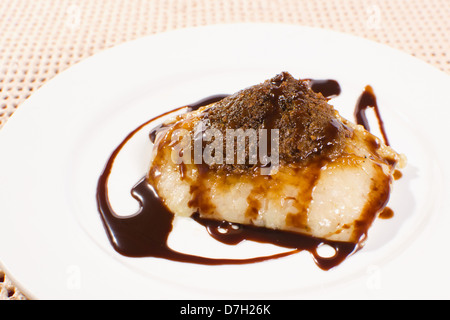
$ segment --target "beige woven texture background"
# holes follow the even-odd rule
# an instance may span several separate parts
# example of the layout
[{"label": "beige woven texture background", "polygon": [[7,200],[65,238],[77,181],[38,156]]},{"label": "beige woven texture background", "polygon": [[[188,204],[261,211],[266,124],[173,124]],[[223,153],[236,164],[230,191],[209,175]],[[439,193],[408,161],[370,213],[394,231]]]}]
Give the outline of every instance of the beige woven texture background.
[{"label": "beige woven texture background", "polygon": [[[318,27],[348,33],[379,42],[413,55],[450,74],[450,0],[240,0],[29,0],[0,0],[0,129],[20,104],[42,85],[54,76],[72,65],[100,51],[124,42],[157,33],[187,27],[224,23],[258,22],[284,23]],[[27,299],[0,269],[0,300]],[[0,264],[1,262],[1,247],[14,243],[0,243]],[[9,226],[1,225],[3,229]]]}]

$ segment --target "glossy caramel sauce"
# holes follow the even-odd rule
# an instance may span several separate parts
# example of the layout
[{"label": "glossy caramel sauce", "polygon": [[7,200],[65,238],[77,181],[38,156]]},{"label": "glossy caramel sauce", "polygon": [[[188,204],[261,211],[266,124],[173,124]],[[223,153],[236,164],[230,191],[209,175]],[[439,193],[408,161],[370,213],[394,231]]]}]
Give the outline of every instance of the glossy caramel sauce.
[{"label": "glossy caramel sauce", "polygon": [[[127,136],[111,155],[98,181],[97,200],[100,215],[109,239],[114,249],[122,255],[133,257],[157,257],[176,261],[212,265],[253,263],[282,257],[302,251],[308,251],[321,269],[328,270],[338,265],[347,257],[359,249],[359,242],[344,242],[325,240],[294,232],[275,230],[250,225],[233,223],[211,219],[194,212],[191,218],[204,226],[213,238],[225,244],[235,245],[245,240],[274,244],[289,249],[284,253],[246,259],[216,259],[186,254],[172,250],[167,244],[168,236],[172,230],[173,214],[164,204],[152,184],[145,177],[131,189],[131,195],[140,203],[140,210],[130,217],[120,217],[113,211],[108,198],[108,180],[116,157],[124,145],[142,128],[156,121],[161,117],[156,117],[139,126]],[[205,182],[215,173],[204,165],[197,165],[199,177],[191,185],[192,200],[188,204],[194,208],[200,208],[203,213],[213,212],[215,207],[211,204]],[[260,204],[258,195],[277,191],[267,189],[271,186],[271,177],[253,176],[255,187],[246,199],[249,205],[246,216],[251,222],[258,213]],[[309,203],[311,194],[322,166],[320,162],[316,161],[307,165],[304,174],[310,177],[311,181],[305,185],[308,189],[300,190],[297,195],[302,200],[295,203]],[[340,88],[335,80],[310,80],[312,89],[328,98],[340,94]],[[272,99],[273,115],[264,121],[264,127],[272,128],[278,120],[280,92],[276,89],[271,92]],[[217,95],[202,100],[196,103],[176,109],[172,112],[183,110],[189,112],[223,99],[229,95]],[[297,214],[287,215],[287,222],[293,226],[304,226],[305,208],[300,206]],[[382,206],[390,194],[381,192],[375,201],[366,210],[368,215],[373,214],[373,209]],[[335,249],[335,256],[325,258],[318,255],[318,249],[324,243]],[[179,168],[182,179],[190,179],[191,166],[181,163]],[[363,237],[370,219],[360,221],[358,238]],[[158,133],[165,129],[162,124],[150,131],[150,138],[153,143]],[[157,176],[158,166],[154,166],[150,175]],[[233,179],[233,175],[228,175],[228,179]],[[358,106],[365,105],[361,101]]]},{"label": "glossy caramel sauce", "polygon": [[395,170],[393,176],[395,180],[398,180],[402,178],[403,174],[400,170]]},{"label": "glossy caramel sauce", "polygon": [[387,207],[386,206],[380,214],[379,213],[379,218],[384,219],[390,219],[394,216],[394,212],[391,208]]}]

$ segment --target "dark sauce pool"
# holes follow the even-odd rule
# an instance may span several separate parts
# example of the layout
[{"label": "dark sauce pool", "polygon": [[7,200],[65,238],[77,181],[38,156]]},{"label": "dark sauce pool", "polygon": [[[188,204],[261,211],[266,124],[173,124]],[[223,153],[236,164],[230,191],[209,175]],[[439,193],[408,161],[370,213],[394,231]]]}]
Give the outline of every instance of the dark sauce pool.
[{"label": "dark sauce pool", "polygon": [[[308,251],[321,269],[328,270],[338,265],[350,255],[359,249],[358,244],[345,242],[330,241],[290,232],[269,229],[201,218],[198,213],[194,213],[191,218],[205,227],[208,233],[216,240],[229,245],[235,245],[243,241],[255,241],[261,243],[269,243],[286,248],[286,252],[278,254],[245,259],[217,259],[187,254],[173,250],[167,245],[167,240],[172,228],[174,216],[165,206],[153,187],[143,178],[131,189],[131,195],[140,203],[140,210],[130,217],[119,217],[111,207],[108,196],[108,180],[116,157],[127,142],[141,129],[164,116],[181,111],[188,112],[218,101],[229,95],[222,94],[209,97],[190,105],[179,108],[147,121],[131,132],[114,151],[108,161],[98,181],[97,192],[97,202],[102,221],[111,245],[120,254],[131,257],[151,257],[162,258],[175,261],[210,265],[239,264],[245,264],[259,262],[283,257],[303,251]],[[368,124],[364,122],[364,112],[367,107],[375,107],[380,125],[382,122],[375,99],[367,98],[368,94],[374,96],[373,91],[365,90],[359,100],[355,110],[355,117],[358,123],[368,128]],[[313,91],[322,93],[324,97],[330,98],[339,95],[341,91],[338,81],[332,80],[315,80],[309,79]],[[318,250],[323,244],[334,248],[335,254],[330,257],[323,257],[318,254]],[[161,126],[157,126],[150,133],[150,138],[152,142]]]}]

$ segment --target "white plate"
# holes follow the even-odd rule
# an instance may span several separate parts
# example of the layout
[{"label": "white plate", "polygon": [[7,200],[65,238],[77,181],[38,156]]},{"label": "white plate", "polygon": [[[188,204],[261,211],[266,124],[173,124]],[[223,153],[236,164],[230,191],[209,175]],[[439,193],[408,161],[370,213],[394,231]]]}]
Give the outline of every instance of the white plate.
[{"label": "white plate", "polygon": [[[332,298],[449,298],[450,280],[448,275],[449,251],[446,242],[450,218],[448,186],[449,172],[444,160],[449,156],[447,136],[448,130],[450,77],[415,58],[376,43],[334,32],[297,26],[262,24],[214,26],[181,30],[140,39],[105,51],[76,65],[47,83],[20,107],[0,133],[0,221],[0,259],[8,274],[29,297],[39,299],[106,298],[247,298],[251,299]],[[351,119],[356,100],[366,84],[372,85],[377,96],[391,144],[398,151],[407,155],[409,162],[402,179],[396,182],[389,206],[396,212],[393,219],[375,221],[365,248],[328,272],[320,270],[306,252],[264,263],[235,266],[208,266],[180,263],[151,258],[126,258],[115,252],[109,243],[98,214],[95,198],[97,180],[111,152],[129,132],[146,120],[163,112],[216,93],[231,93],[269,78],[282,71],[287,71],[298,78],[329,78],[339,80],[343,94],[331,101],[344,117]],[[117,212],[132,213],[138,207],[128,191],[146,172],[149,154],[148,131],[143,130],[122,153],[111,179],[111,199]],[[170,243],[176,249],[213,256],[245,256],[276,251],[274,247],[247,242],[236,248],[218,244],[206,236],[202,228],[188,221],[178,219]]]}]

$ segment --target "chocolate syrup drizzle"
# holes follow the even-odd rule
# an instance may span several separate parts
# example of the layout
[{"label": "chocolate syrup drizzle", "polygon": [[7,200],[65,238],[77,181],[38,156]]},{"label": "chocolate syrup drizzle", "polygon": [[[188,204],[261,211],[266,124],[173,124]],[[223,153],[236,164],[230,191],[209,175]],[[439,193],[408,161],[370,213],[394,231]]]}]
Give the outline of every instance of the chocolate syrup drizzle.
[{"label": "chocolate syrup drizzle", "polygon": [[[167,244],[167,240],[172,228],[174,216],[166,207],[151,184],[147,182],[145,176],[131,189],[131,194],[140,204],[139,212],[127,217],[118,216],[111,206],[108,196],[108,181],[115,159],[125,144],[141,129],[164,116],[183,110],[188,112],[223,99],[228,95],[222,94],[206,98],[196,103],[175,109],[144,123],[130,133],[112,153],[98,181],[97,192],[97,202],[102,221],[110,242],[114,249],[122,255],[132,257],[151,257],[162,258],[175,261],[211,265],[236,264],[246,264],[284,257],[305,250],[311,253],[317,265],[324,270],[328,270],[338,265],[346,258],[358,249],[358,244],[325,240],[290,232],[269,229],[202,218],[197,212],[191,216],[195,221],[204,226],[208,232],[214,239],[229,245],[235,245],[246,240],[272,244],[289,249],[285,252],[278,254],[245,259],[217,259],[181,253],[170,248]],[[341,91],[339,84],[334,80],[310,80],[312,89],[317,92],[321,92],[326,98],[338,95]],[[335,255],[331,257],[321,257],[318,253],[318,248],[325,244],[335,248]],[[373,106],[373,100],[369,103],[365,102],[367,98],[361,97],[354,115],[361,115],[367,106]],[[157,132],[163,127],[159,126],[150,132],[150,138],[153,142]]]},{"label": "chocolate syrup drizzle", "polygon": [[381,116],[377,102],[377,99],[374,92],[373,88],[369,85],[367,85],[362,93],[359,98],[355,108],[354,115],[356,123],[364,126],[365,129],[370,132],[370,127],[365,112],[367,108],[373,108],[375,112],[376,117],[378,121],[379,127],[383,137],[385,144],[389,146],[389,142],[387,136]]},{"label": "chocolate syrup drizzle", "polygon": [[330,98],[338,96],[341,92],[341,88],[339,84],[336,80],[328,79],[323,80],[319,79],[306,79],[310,81],[310,85],[312,90],[317,93],[321,93],[324,97],[331,99]]}]

